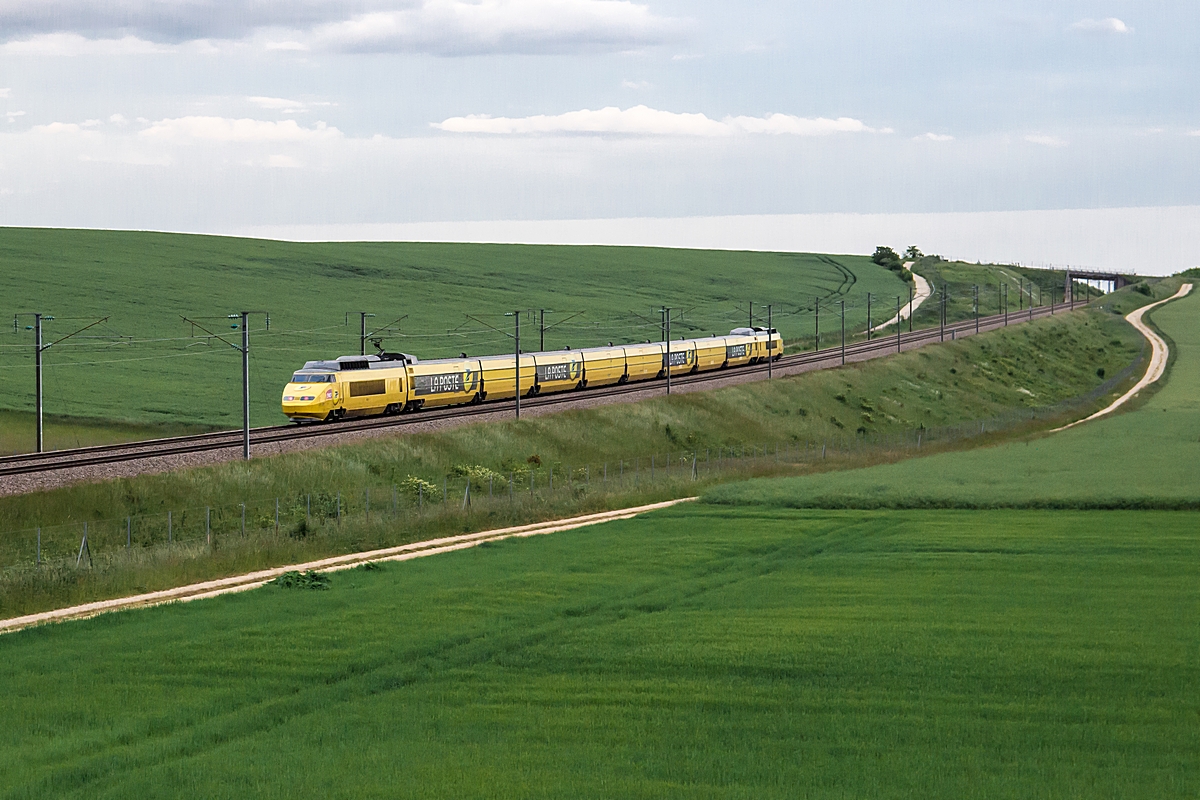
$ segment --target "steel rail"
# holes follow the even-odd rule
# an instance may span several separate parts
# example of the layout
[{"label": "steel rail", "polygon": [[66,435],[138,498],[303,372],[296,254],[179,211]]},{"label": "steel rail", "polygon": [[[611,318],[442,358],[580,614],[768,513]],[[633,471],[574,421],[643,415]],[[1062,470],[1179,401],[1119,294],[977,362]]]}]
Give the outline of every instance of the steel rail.
[{"label": "steel rail", "polygon": [[[241,447],[242,431],[221,431],[124,443],[0,457],[0,476],[38,473]],[[455,406],[388,417],[375,417],[324,424],[269,426],[251,429],[251,446],[350,433],[380,430],[451,418],[463,418],[495,414],[507,410],[507,403],[486,403],[478,405]],[[571,404],[587,399],[644,393],[657,387],[661,378],[586,390],[525,398],[522,404],[531,409]],[[673,386],[687,386],[767,372],[769,366],[763,364],[677,376],[672,379]],[[795,353],[774,361],[775,371],[828,362],[823,368],[841,365],[841,348],[831,348],[827,350]],[[864,355],[872,358],[896,352],[896,339],[890,336],[846,345],[846,355],[849,360]],[[941,340],[941,330],[935,327],[900,334],[900,348]],[[946,325],[954,337],[975,335],[975,318]],[[979,318],[980,333],[1005,326],[1005,315],[1001,313]],[[1033,319],[1043,318],[1060,309],[1044,306],[1033,309]],[[1008,325],[1014,325],[1029,321],[1029,312],[1017,317],[1010,313]]]}]

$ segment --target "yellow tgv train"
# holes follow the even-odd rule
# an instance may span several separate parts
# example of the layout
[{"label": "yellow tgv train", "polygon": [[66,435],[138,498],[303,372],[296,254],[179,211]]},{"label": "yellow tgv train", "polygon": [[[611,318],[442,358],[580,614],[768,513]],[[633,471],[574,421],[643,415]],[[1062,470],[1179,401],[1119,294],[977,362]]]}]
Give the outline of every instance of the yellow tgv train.
[{"label": "yellow tgv train", "polygon": [[391,414],[428,408],[513,399],[519,387],[522,397],[665,378],[668,368],[673,376],[765,362],[782,357],[782,340],[775,328],[736,328],[727,336],[670,341],[669,359],[667,342],[657,342],[521,354],[518,376],[515,354],[422,361],[408,354],[355,355],[324,361],[309,361],[293,375],[283,392],[282,412],[294,421],[330,421],[344,418]]}]

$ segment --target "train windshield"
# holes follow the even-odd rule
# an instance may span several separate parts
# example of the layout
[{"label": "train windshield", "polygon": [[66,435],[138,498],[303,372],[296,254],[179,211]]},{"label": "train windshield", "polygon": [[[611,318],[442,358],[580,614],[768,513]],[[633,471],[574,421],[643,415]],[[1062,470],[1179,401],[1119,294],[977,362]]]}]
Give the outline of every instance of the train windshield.
[{"label": "train windshield", "polygon": [[310,383],[335,382],[335,376],[331,374],[310,373],[298,372],[293,375],[292,383]]}]

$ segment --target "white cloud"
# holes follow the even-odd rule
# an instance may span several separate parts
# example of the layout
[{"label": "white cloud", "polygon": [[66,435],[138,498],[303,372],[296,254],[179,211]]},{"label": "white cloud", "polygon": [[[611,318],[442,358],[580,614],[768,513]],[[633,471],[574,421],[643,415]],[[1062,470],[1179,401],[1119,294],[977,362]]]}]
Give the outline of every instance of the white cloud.
[{"label": "white cloud", "polygon": [[624,80],[621,84],[622,88],[634,90],[643,90],[651,88],[651,84],[647,81],[644,80],[640,81]]},{"label": "white cloud", "polygon": [[669,40],[680,31],[681,21],[652,14],[648,6],[622,0],[423,0],[419,6],[360,14],[347,20],[319,25],[312,30],[312,48],[354,52],[422,52],[446,55],[485,53],[527,53],[622,49]]},{"label": "white cloud", "polygon": [[1200,129],[1189,131],[1188,131],[1187,135],[1193,137],[1200,137]]},{"label": "white cloud", "polygon": [[945,142],[952,141],[956,138],[952,135],[942,134],[932,133],[931,131],[913,138],[916,140],[939,142]]},{"label": "white cloud", "polygon": [[890,133],[891,129],[874,129],[853,118],[804,118],[776,113],[765,117],[731,116],[716,121],[701,113],[680,113],[656,110],[642,104],[625,110],[612,106],[593,111],[588,109],[556,115],[539,115],[521,118],[492,117],[483,115],[450,118],[440,123],[432,123],[433,128],[454,133],[499,134],[535,134],[596,133],[640,135],[706,136],[728,136],[738,134],[780,134],[815,136],[846,132],[867,132]]},{"label": "white cloud", "polygon": [[81,127],[86,128],[93,128],[98,127],[103,124],[100,120],[96,119],[89,119],[81,123]]},{"label": "white cloud", "polygon": [[190,141],[199,140],[223,142],[261,143],[274,142],[302,142],[338,138],[342,136],[340,131],[319,121],[311,128],[303,128],[293,120],[271,121],[248,119],[235,119],[207,116],[189,116],[180,118],[159,120],[140,132],[139,136],[158,141]]},{"label": "white cloud", "polygon": [[7,55],[32,56],[96,56],[147,55],[173,52],[176,48],[166,45],[158,44],[130,35],[119,39],[90,39],[75,33],[52,33],[34,36],[28,39],[9,41],[0,46],[0,53]]},{"label": "white cloud", "polygon": [[1068,146],[1068,141],[1061,138],[1049,135],[1027,135],[1023,137],[1024,141],[1043,146],[1060,148]]},{"label": "white cloud", "polygon": [[120,113],[114,113],[107,119],[110,123],[118,125],[123,125],[128,124],[128,120]]},{"label": "white cloud", "polygon": [[246,97],[246,101],[263,109],[283,111],[285,113],[301,113],[307,110],[306,106],[303,102],[282,98],[259,96]]},{"label": "white cloud", "polygon": [[11,88],[0,88],[0,98],[9,98],[11,94]]},{"label": "white cloud", "polygon": [[11,121],[17,117],[23,116],[27,113],[21,109],[17,111],[10,111],[6,112],[6,117]]},{"label": "white cloud", "polygon": [[36,133],[45,134],[51,134],[78,133],[82,130],[80,125],[72,123],[53,122],[48,124],[33,126],[32,131]]},{"label": "white cloud", "polygon": [[1129,27],[1120,19],[1113,17],[1101,19],[1086,18],[1078,21],[1068,27],[1072,30],[1097,33],[1126,34],[1132,33],[1133,29]]}]

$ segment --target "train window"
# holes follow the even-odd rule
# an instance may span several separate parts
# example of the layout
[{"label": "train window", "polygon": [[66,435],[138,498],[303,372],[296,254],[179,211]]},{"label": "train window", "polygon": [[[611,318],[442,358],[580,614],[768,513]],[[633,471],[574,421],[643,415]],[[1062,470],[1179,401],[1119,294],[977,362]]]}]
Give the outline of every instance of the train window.
[{"label": "train window", "polygon": [[311,383],[334,382],[334,376],[331,374],[307,373],[298,373],[293,374],[292,383]]}]

